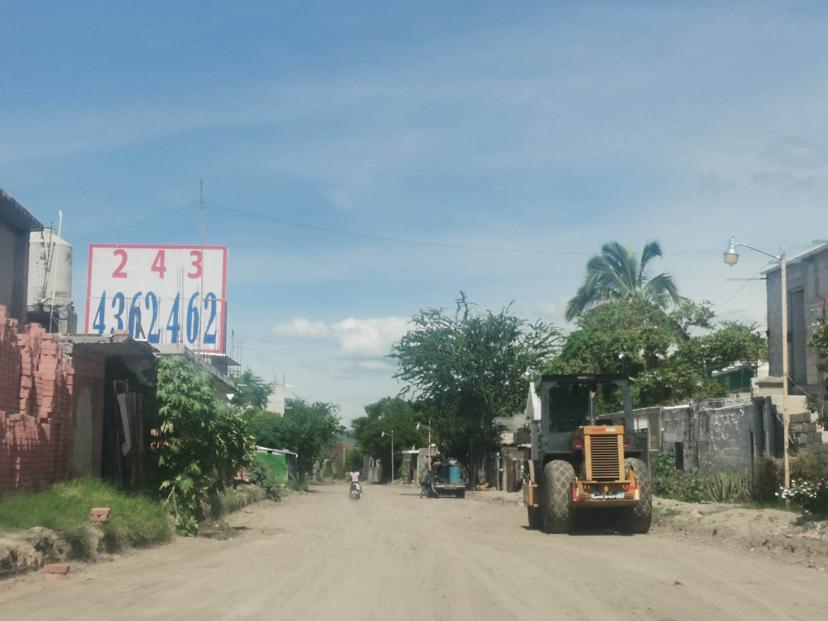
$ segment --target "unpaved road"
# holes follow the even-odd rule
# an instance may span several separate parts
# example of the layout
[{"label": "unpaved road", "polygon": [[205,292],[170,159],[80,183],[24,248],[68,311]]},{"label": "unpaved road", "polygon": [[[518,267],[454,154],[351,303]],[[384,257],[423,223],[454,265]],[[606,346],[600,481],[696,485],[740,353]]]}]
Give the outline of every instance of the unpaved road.
[{"label": "unpaved road", "polygon": [[0,583],[0,619],[53,620],[161,619],[166,620],[294,619],[305,620],[476,620],[584,619],[767,620],[824,618],[828,573],[736,552],[655,535],[628,537],[609,534],[547,535],[525,529],[524,512],[512,503],[489,502],[485,492],[463,500],[421,500],[413,488],[368,486],[361,502],[348,501],[345,485],[317,487],[312,493],[290,495],[282,504],[260,503],[231,517],[240,534],[231,540],[181,539],[170,545],[136,552],[109,562],[74,567],[69,582],[45,582],[39,574]]}]

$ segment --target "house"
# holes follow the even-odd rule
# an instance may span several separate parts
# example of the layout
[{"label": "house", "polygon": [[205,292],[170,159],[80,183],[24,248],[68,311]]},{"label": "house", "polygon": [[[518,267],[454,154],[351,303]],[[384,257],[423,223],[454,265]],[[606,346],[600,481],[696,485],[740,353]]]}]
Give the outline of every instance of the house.
[{"label": "house", "polygon": [[26,322],[26,310],[28,277],[29,243],[30,233],[44,229],[43,225],[12,197],[0,188],[0,306],[5,306],[10,317],[21,322]]},{"label": "house", "polygon": [[[789,340],[789,374],[792,394],[814,394],[823,397],[825,373],[819,370],[818,352],[808,346],[815,322],[828,313],[828,243],[824,243],[789,259],[787,270],[788,330]],[[782,377],[781,290],[781,271],[778,264],[765,271],[767,292],[767,318],[769,337],[770,376]]]},{"label": "house", "polygon": [[[789,381],[787,411],[790,421],[791,444],[793,448],[805,448],[821,455],[828,461],[828,431],[825,427],[825,389],[826,373],[820,369],[819,352],[809,346],[815,323],[828,312],[828,243],[822,243],[807,251],[790,258],[787,267],[787,287]],[[782,311],[781,270],[779,264],[766,269],[767,312],[770,377],[754,380],[753,395],[770,399],[777,408],[782,409]]]}]

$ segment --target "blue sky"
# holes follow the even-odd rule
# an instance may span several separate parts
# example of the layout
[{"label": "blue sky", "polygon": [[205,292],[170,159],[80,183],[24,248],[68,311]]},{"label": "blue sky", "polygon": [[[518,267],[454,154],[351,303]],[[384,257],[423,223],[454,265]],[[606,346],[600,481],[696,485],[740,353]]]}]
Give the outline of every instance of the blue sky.
[{"label": "blue sky", "polygon": [[[82,311],[88,243],[191,243],[198,240],[198,183],[205,178],[208,243],[230,246],[229,313],[244,362],[266,377],[285,373],[296,395],[340,403],[345,420],[360,414],[363,405],[398,390],[383,354],[406,327],[406,318],[424,306],[450,306],[461,288],[480,306],[498,308],[512,301],[518,314],[562,323],[562,308],[578,286],[587,257],[612,238],[639,249],[649,238],[661,241],[666,255],[660,266],[674,275],[683,295],[716,303],[723,318],[764,322],[763,284],[725,280],[754,276],[766,263],[746,254],[738,267],[726,270],[720,254],[731,233],[764,249],[804,249],[813,238],[827,238],[828,131],[828,14],[822,2],[602,2],[234,3],[0,2],[0,77],[0,185],[47,224],[65,211],[65,237],[76,246],[75,298]],[[363,234],[462,247],[431,246],[370,238]],[[283,222],[238,215],[229,208],[266,216]],[[353,233],[347,234],[291,225],[286,221]]]}]

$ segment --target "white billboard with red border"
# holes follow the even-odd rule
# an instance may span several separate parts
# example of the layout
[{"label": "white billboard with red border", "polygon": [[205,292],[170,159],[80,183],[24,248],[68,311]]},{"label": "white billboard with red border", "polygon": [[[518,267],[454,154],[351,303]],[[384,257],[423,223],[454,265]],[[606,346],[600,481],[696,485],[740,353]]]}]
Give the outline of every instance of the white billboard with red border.
[{"label": "white billboard with red border", "polygon": [[87,334],[107,335],[124,334],[155,344],[181,343],[194,350],[206,353],[226,353],[226,310],[227,248],[219,246],[91,244],[89,248],[85,328]]}]

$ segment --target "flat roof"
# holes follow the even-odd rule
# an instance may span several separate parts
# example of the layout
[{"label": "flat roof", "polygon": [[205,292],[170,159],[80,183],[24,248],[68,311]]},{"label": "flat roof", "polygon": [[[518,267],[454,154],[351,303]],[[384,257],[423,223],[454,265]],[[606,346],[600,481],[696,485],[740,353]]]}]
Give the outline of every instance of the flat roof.
[{"label": "flat roof", "polygon": [[0,188],[0,221],[6,222],[12,227],[20,231],[30,232],[43,230],[44,226],[27,210],[10,195]]},{"label": "flat roof", "polygon": [[[787,259],[789,264],[802,261],[812,256],[819,254],[828,249],[828,243],[823,243],[813,247],[810,249],[797,255],[792,256]],[[781,269],[779,263],[774,264],[762,270],[761,274],[767,274]]]},{"label": "flat roof", "polygon": [[73,344],[73,350],[79,350],[83,352],[107,356],[152,356],[156,353],[156,349],[146,341],[135,340],[128,335],[113,335],[109,336],[87,335],[70,335],[62,337]]}]

